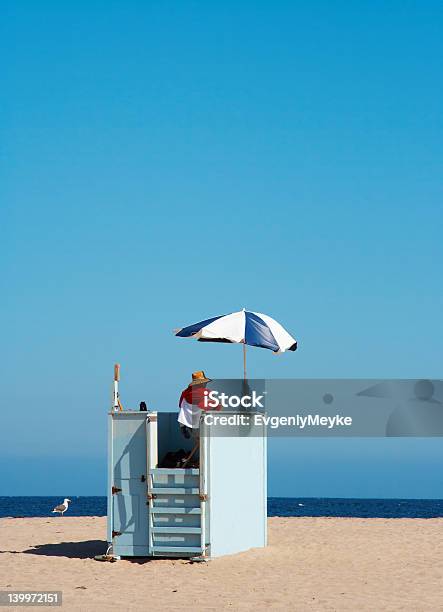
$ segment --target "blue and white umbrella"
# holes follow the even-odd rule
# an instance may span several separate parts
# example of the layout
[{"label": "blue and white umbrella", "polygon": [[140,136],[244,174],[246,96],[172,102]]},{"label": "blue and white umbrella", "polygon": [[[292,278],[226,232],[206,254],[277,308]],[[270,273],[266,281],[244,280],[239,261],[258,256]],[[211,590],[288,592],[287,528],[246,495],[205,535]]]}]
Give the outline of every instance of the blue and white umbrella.
[{"label": "blue and white umbrella", "polygon": [[174,331],[175,336],[193,338],[203,342],[222,342],[243,344],[244,356],[244,373],[246,379],[246,345],[254,346],[268,349],[276,353],[282,353],[288,350],[294,352],[297,348],[297,341],[276,321],[267,315],[244,310],[241,311],[214,317]]}]

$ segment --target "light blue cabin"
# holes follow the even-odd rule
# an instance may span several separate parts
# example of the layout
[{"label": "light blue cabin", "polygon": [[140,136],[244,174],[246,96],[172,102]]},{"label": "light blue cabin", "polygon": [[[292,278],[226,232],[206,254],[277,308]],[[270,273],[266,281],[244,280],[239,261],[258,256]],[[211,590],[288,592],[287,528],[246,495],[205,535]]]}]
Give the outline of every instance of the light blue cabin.
[{"label": "light blue cabin", "polygon": [[240,425],[232,438],[221,435],[217,425],[200,423],[200,468],[184,469],[158,468],[159,461],[170,451],[191,450],[195,442],[182,437],[177,421],[177,413],[155,412],[117,411],[109,413],[109,434],[108,509],[107,538],[115,556],[212,558],[266,545],[267,507],[266,480],[267,466],[265,430]]}]

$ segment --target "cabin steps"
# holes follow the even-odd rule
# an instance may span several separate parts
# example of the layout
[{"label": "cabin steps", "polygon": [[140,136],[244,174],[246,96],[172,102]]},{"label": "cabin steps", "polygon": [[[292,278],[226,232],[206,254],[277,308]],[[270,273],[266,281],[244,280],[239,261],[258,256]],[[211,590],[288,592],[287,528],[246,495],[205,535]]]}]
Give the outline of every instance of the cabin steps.
[{"label": "cabin steps", "polygon": [[149,470],[148,491],[150,531],[150,555],[155,556],[197,556],[203,554],[202,539],[200,484],[200,470],[195,468],[183,469],[154,468]]}]

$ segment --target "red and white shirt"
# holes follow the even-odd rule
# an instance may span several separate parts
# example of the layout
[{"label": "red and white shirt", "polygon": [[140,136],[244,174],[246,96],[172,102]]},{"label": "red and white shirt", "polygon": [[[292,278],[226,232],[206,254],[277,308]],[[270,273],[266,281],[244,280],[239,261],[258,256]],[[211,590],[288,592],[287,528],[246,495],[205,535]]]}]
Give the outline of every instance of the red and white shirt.
[{"label": "red and white shirt", "polygon": [[[178,422],[182,425],[195,429],[199,428],[200,417],[202,410],[210,410],[213,409],[205,406],[205,398],[208,392],[208,391],[205,387],[189,385],[181,394],[179,402],[179,409]],[[215,407],[216,411],[220,409],[220,407]]]}]

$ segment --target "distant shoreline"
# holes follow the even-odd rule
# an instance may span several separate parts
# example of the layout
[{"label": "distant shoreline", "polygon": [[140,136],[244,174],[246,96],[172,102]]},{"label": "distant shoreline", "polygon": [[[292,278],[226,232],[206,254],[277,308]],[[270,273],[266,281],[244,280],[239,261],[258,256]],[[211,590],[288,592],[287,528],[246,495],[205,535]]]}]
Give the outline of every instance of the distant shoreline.
[{"label": "distant shoreline", "polygon": [[[384,499],[362,498],[302,498],[268,497],[268,517],[295,517],[380,518],[438,518],[443,517],[443,499]],[[37,517],[54,517],[51,511],[65,496],[35,497],[4,496],[0,498],[0,518]],[[104,517],[107,513],[107,498],[103,496],[82,496],[76,497],[70,494],[72,501],[65,517]]]}]

